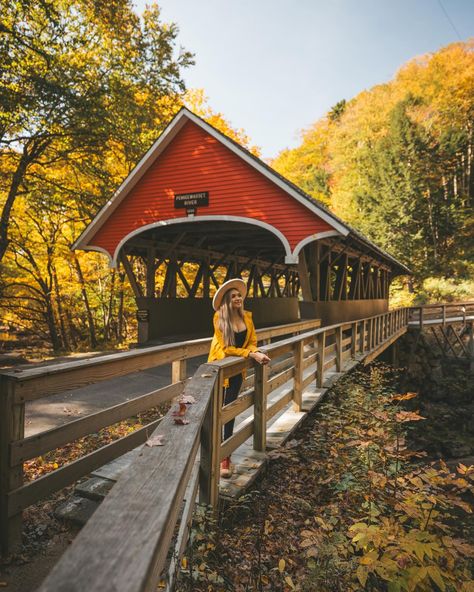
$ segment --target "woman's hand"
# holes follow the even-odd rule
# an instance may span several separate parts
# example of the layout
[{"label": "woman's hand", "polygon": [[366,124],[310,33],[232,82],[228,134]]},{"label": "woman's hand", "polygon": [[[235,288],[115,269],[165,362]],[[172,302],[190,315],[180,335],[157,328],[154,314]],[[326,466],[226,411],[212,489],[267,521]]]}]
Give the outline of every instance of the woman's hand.
[{"label": "woman's hand", "polygon": [[251,352],[250,355],[256,362],[262,365],[268,364],[270,361],[270,359],[265,353],[257,351],[258,352]]}]

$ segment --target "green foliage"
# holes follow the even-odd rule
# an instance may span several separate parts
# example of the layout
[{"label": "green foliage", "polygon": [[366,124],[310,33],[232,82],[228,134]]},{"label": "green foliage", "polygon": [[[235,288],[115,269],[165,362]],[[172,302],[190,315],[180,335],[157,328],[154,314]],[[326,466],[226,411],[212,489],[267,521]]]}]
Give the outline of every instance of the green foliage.
[{"label": "green foliage", "polygon": [[[302,439],[290,441],[284,448],[271,452],[271,468],[259,488],[241,502],[224,509],[222,523],[202,528],[202,520],[198,519],[200,539],[187,552],[185,577],[177,589],[190,590],[190,552],[193,565],[201,566],[192,583],[192,589],[199,591],[247,590],[345,592],[362,590],[384,592],[470,591],[474,585],[474,547],[469,543],[474,487],[474,467],[459,465],[455,474],[441,461],[430,463],[424,462],[424,453],[410,451],[407,445],[407,435],[411,427],[425,422],[419,413],[411,408],[417,401],[415,393],[397,394],[398,375],[381,365],[366,371],[357,371],[339,381],[319,408],[311,426],[303,429]],[[225,582],[216,582],[219,575]]]},{"label": "green foliage", "polygon": [[[474,178],[471,171],[474,164],[473,128],[474,124],[474,55],[472,41],[451,45],[435,53],[417,58],[403,66],[394,80],[361,93],[352,100],[336,104],[325,117],[303,133],[301,145],[293,150],[283,151],[272,164],[280,172],[300,185],[316,198],[325,200],[336,213],[359,229],[377,244],[408,265],[415,273],[415,287],[419,288],[426,277],[449,281],[446,287],[453,286],[452,298],[458,290],[455,286],[472,282],[474,253],[473,228]],[[428,299],[434,296],[425,290]],[[322,173],[325,182],[321,188]]]},{"label": "green foliage", "polygon": [[[351,394],[347,397],[347,382],[335,386],[337,404],[324,408],[324,433],[318,444],[327,451],[328,461],[319,471],[318,479],[331,490],[331,503],[315,521],[315,526],[302,534],[306,551],[311,571],[308,585],[319,586],[327,579],[327,554],[334,559],[328,569],[335,570],[343,557],[356,565],[336,590],[382,590],[395,591],[468,590],[472,583],[469,562],[474,556],[474,548],[458,537],[455,526],[463,512],[472,513],[472,508],[464,499],[466,492],[474,492],[474,467],[458,466],[458,474],[452,474],[442,461],[426,465],[413,461],[423,454],[410,451],[406,446],[405,423],[424,419],[416,412],[402,410],[401,403],[414,397],[413,393],[397,396],[384,377],[383,371],[375,368],[367,378],[359,374],[355,381],[351,379]],[[320,560],[319,553],[320,544],[325,550],[325,556]],[[342,429],[341,417],[347,418]]]}]

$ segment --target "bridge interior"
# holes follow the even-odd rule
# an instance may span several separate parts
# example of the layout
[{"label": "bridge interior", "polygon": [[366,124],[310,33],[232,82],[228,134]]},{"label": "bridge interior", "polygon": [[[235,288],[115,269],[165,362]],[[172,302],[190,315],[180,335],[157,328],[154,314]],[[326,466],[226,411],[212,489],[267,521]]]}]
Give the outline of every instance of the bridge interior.
[{"label": "bridge interior", "polygon": [[321,319],[323,324],[355,319],[381,313],[388,309],[388,294],[390,282],[395,275],[406,273],[406,269],[381,251],[353,235],[347,237],[333,236],[308,241],[299,251],[297,263],[288,263],[284,245],[280,237],[259,225],[225,220],[201,221],[197,220],[175,224],[160,224],[136,234],[122,245],[120,259],[134,292],[138,309],[139,343],[149,343],[157,340],[208,335],[212,316],[211,299],[215,291],[223,282],[232,277],[240,277],[247,282],[248,292],[246,307],[253,312],[257,325],[261,327],[292,322],[301,319]]}]

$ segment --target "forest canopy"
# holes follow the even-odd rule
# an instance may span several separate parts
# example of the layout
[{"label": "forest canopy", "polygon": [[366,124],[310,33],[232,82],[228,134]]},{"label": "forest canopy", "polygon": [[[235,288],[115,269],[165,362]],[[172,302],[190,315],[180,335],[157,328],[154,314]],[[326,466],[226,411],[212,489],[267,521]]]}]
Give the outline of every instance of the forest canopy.
[{"label": "forest canopy", "polygon": [[392,81],[363,92],[347,102],[343,100],[336,104],[327,115],[303,132],[299,148],[282,151],[272,164],[278,171],[303,188],[315,198],[323,201],[340,216],[412,269],[416,286],[421,293],[434,299],[474,297],[474,179],[473,172],[474,154],[473,137],[474,115],[474,40],[450,45],[435,53],[415,58],[403,66]]}]

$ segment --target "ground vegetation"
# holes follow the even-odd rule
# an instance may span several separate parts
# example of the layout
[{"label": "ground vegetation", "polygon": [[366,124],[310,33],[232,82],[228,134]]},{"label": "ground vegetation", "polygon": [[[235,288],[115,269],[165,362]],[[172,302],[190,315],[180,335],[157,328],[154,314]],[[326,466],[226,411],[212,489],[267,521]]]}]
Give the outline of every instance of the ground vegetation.
[{"label": "ground vegetation", "polygon": [[335,592],[353,590],[400,592],[405,591],[467,591],[473,589],[474,548],[472,544],[474,529],[472,514],[474,468],[459,464],[452,469],[442,461],[427,460],[423,451],[409,449],[407,436],[412,426],[425,421],[416,409],[407,408],[407,404],[417,400],[414,392],[399,393],[397,376],[389,367],[373,366],[368,372],[358,371],[340,381],[301,432],[281,450],[270,453],[271,460],[267,474],[257,489],[238,502],[224,504],[217,523],[204,511],[196,519],[188,552],[182,564],[179,591],[308,591]]}]

